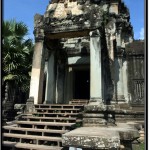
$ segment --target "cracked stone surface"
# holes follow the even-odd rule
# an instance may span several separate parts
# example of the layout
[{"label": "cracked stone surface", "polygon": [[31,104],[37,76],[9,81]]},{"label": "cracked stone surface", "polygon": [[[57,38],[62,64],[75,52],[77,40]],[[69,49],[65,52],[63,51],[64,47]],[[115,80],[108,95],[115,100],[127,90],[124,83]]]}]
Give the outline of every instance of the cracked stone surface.
[{"label": "cracked stone surface", "polygon": [[121,139],[122,140],[127,140],[131,141],[138,138],[139,136],[139,134],[137,130],[130,126],[125,124],[118,124],[118,126],[114,127],[84,127],[78,128],[72,131],[62,135],[63,141],[62,139],[63,146],[71,146],[84,148],[99,149],[104,149],[119,148]]}]

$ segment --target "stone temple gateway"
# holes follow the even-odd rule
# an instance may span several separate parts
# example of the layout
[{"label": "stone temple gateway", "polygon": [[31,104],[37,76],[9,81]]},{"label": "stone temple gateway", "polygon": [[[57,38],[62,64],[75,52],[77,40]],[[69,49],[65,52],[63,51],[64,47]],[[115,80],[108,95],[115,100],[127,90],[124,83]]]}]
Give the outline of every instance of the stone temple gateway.
[{"label": "stone temple gateway", "polygon": [[133,41],[133,34],[132,27],[129,21],[130,17],[129,12],[124,3],[118,0],[112,1],[105,0],[101,1],[51,1],[44,15],[36,14],[34,20],[35,24],[35,28],[34,32],[35,36],[35,49],[33,61],[31,81],[30,92],[30,96],[34,97],[34,104],[45,103],[67,103],[72,99],[90,99],[90,101],[95,101],[99,103],[128,103],[131,97],[128,88],[127,77],[128,79],[127,66],[127,61],[125,57],[125,45]]},{"label": "stone temple gateway", "polygon": [[[59,103],[62,109],[62,104],[69,104],[73,106],[73,102],[85,102],[82,121],[82,125],[78,128],[62,135],[62,146],[65,148],[73,147],[91,150],[92,149],[115,149],[138,150],[138,142],[143,140],[144,128],[144,41],[135,41],[133,38],[133,29],[130,20],[130,14],[128,9],[122,0],[51,0],[48,5],[44,15],[36,14],[34,18],[34,26],[35,44],[31,77],[29,99],[26,104],[26,109],[30,114],[38,105],[38,109],[49,107],[50,103],[57,107]],[[45,123],[47,130],[48,123]],[[34,99],[34,105],[32,102]]]}]

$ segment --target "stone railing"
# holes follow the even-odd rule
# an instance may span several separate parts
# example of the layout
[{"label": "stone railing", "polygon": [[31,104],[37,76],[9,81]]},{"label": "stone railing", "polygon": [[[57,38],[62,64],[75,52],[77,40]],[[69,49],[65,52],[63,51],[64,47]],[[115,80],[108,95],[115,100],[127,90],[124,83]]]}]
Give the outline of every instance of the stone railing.
[{"label": "stone railing", "polygon": [[144,104],[144,79],[135,79],[133,80],[134,86],[134,97],[132,101],[133,104]]},{"label": "stone railing", "polygon": [[27,100],[26,104],[15,104],[14,107],[15,111],[16,109],[17,115],[15,118],[15,120],[17,120],[23,116],[23,115],[27,115],[30,114],[35,111],[34,100],[35,99],[31,97]]}]

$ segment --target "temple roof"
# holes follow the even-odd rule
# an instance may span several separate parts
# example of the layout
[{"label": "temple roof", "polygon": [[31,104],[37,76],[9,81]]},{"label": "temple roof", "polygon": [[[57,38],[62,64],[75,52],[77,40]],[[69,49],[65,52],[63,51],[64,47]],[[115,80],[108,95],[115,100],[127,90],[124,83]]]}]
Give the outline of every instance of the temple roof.
[{"label": "temple roof", "polygon": [[44,13],[45,23],[45,30],[55,33],[57,32],[70,31],[76,31],[90,29],[94,28],[93,29],[97,28],[101,26],[101,22],[103,13],[103,11],[102,7],[101,7],[96,4],[87,3],[86,5],[82,5],[78,2],[76,1],[68,2],[70,1],[65,2],[61,2],[55,3],[57,2],[52,1],[47,8],[45,15]]},{"label": "temple roof", "polygon": [[[34,18],[34,32],[35,38],[40,37],[42,38],[43,35],[50,38],[67,37],[72,37],[72,35],[77,36],[87,36],[91,30],[100,29],[102,29],[104,24],[112,22],[116,24],[117,28],[121,28],[121,27],[125,28],[130,31],[131,26],[129,20],[130,16],[127,8],[121,0],[51,0],[48,5],[45,14],[43,15],[36,14]],[[106,28],[110,28],[108,27],[106,26]],[[75,32],[75,34],[73,33],[71,32]],[[56,35],[57,37],[54,36]]]}]

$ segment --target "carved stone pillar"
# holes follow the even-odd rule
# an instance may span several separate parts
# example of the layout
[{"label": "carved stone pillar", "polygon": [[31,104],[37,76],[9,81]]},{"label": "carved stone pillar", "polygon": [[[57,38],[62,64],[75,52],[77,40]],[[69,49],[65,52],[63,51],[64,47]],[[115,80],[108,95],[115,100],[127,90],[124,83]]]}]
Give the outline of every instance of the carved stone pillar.
[{"label": "carved stone pillar", "polygon": [[44,30],[42,29],[43,25],[43,16],[38,14],[37,13],[34,17],[34,31],[35,41],[34,52],[32,66],[31,78],[30,85],[30,90],[29,97],[33,97],[34,99],[34,104],[38,104],[42,103],[43,89],[44,71],[45,62],[44,47]]},{"label": "carved stone pillar", "polygon": [[99,30],[94,30],[96,31],[91,31],[90,34],[90,104],[99,104],[103,103],[102,92],[102,71],[101,54],[101,40]]},{"label": "carved stone pillar", "polygon": [[124,80],[123,75],[123,50],[120,49],[118,54],[116,55],[118,55],[115,59],[115,78],[114,76],[115,80],[115,99],[117,103],[123,103],[125,102],[124,91],[124,83],[123,78]]},{"label": "carved stone pillar", "polygon": [[119,71],[119,76],[117,84],[117,89],[118,97],[117,95],[118,101],[119,102],[120,101],[124,101],[124,91],[123,78],[123,65],[122,58],[118,58],[118,62],[119,68],[118,67]]},{"label": "carved stone pillar", "polygon": [[52,51],[49,58],[47,65],[47,76],[46,87],[45,98],[45,102],[43,103],[54,103],[55,97],[55,86],[56,88],[55,84],[56,86],[55,77],[55,55],[54,57],[55,53],[56,52]]},{"label": "carved stone pillar", "polygon": [[43,86],[44,72],[44,66],[45,62],[44,55],[44,47],[43,40],[39,40],[35,42],[34,51],[33,61],[32,68],[31,78],[30,85],[30,90],[29,97],[33,97],[34,99],[34,104],[38,104],[42,103]]},{"label": "carved stone pillar", "polygon": [[128,103],[129,102],[128,89],[128,81],[127,68],[127,61],[125,60],[123,60],[123,64],[122,68],[123,72],[123,81],[124,89],[123,87],[124,91],[124,96],[126,101],[124,102]]},{"label": "carved stone pillar", "polygon": [[121,45],[121,28],[118,28],[117,31],[116,36],[117,46],[120,47]]},{"label": "carved stone pillar", "polygon": [[65,82],[65,87],[64,91],[65,90],[64,92],[65,96],[64,94],[64,99],[65,103],[69,103],[70,100],[73,99],[73,70],[71,66],[68,66],[65,73],[66,74],[65,79],[66,79]]},{"label": "carved stone pillar", "polygon": [[60,61],[62,60],[59,60],[57,66],[57,75],[56,79],[57,77],[56,82],[56,103],[61,104],[59,103],[63,103],[64,95],[64,83],[65,71],[65,67],[63,63],[62,65]]},{"label": "carved stone pillar", "polygon": [[113,62],[114,60],[114,43],[113,42],[114,38],[112,34],[110,36],[110,44],[109,57]]}]

